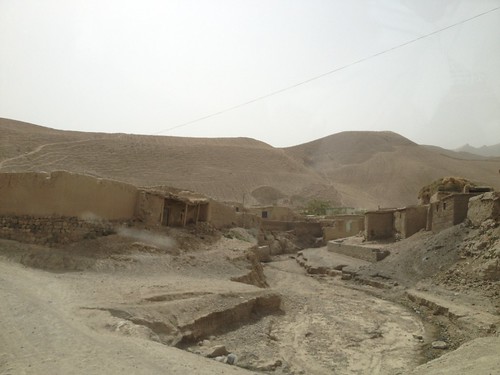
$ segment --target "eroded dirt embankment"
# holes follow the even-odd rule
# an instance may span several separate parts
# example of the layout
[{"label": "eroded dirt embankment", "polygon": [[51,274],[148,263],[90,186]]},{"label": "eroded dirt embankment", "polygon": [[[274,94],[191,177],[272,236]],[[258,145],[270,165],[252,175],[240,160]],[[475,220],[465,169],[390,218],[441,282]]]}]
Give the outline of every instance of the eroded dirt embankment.
[{"label": "eroded dirt embankment", "polygon": [[[10,289],[29,300],[34,296],[29,314],[10,314],[7,324],[17,330],[15,338],[10,334],[2,338],[4,352],[2,368],[37,373],[50,369],[57,374],[62,368],[71,373],[70,361],[63,366],[57,359],[58,351],[89,369],[87,364],[96,358],[93,351],[79,351],[78,347],[91,347],[96,340],[104,345],[116,345],[116,353],[103,351],[107,356],[101,363],[113,363],[107,373],[112,373],[124,352],[128,359],[143,351],[134,347],[157,346],[179,345],[193,352],[203,352],[204,346],[225,345],[228,351],[238,356],[238,365],[254,371],[273,371],[277,373],[303,372],[312,374],[395,373],[414,367],[418,361],[419,342],[412,335],[423,334],[423,328],[417,318],[400,306],[348,289],[332,280],[323,282],[310,277],[290,258],[263,267],[269,289],[229,280],[250,274],[253,270],[244,253],[253,244],[242,240],[223,238],[204,249],[176,253],[146,250],[110,236],[105,239],[80,244],[64,254],[65,262],[45,256],[51,249],[23,245],[10,241],[1,241],[3,276],[0,293]],[[32,341],[30,329],[52,343],[43,352],[34,352],[29,361],[15,349]],[[191,373],[220,373],[221,364],[184,351],[181,357],[191,366],[204,366],[204,371],[190,370]],[[142,361],[124,360],[122,368],[138,374],[131,366],[140,365],[155,374],[156,359],[145,356]],[[45,259],[50,270],[57,264],[57,272],[47,272],[39,269],[21,268],[17,261],[28,258],[38,268],[43,268]],[[24,302],[5,299],[4,313],[8,314]],[[180,358],[171,347],[164,352],[166,362]],[[88,244],[93,244],[103,251],[96,257],[93,250],[86,254]],[[65,322],[51,333],[51,320]],[[234,366],[225,365],[227,374]],[[47,356],[54,359],[49,363],[44,361]],[[37,309],[45,315],[37,318]]]}]

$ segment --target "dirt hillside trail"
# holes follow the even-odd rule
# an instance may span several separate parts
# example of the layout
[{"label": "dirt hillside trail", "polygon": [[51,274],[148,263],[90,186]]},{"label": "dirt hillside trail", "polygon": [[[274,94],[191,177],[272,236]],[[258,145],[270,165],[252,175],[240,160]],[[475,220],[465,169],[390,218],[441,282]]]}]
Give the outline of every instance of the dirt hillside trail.
[{"label": "dirt hillside trail", "polygon": [[458,175],[477,182],[499,188],[498,171],[498,158],[485,158],[417,144],[393,132],[347,132],[336,134],[305,144],[287,148],[276,148],[257,140],[246,138],[191,138],[121,134],[88,133],[61,131],[6,119],[0,119],[0,159],[4,159],[0,166],[3,172],[50,171],[63,170],[119,180],[140,186],[167,185],[182,189],[190,189],[222,201],[241,202],[243,195],[248,205],[269,204],[268,199],[260,200],[251,193],[264,188],[277,194],[272,203],[300,204],[313,199],[327,200],[336,205],[353,206],[362,208],[391,207],[415,204],[420,187],[446,175]]},{"label": "dirt hillside trail", "polygon": [[[84,140],[61,142],[49,143],[40,145],[31,151],[24,153],[24,154],[0,160],[0,171],[6,164],[10,164],[11,168],[15,166],[14,161],[19,160],[26,159],[30,160],[30,158],[40,152],[44,149],[48,147],[55,146],[63,146],[87,142],[91,141],[95,141],[95,139],[84,139]],[[23,163],[20,164],[23,165]]]}]

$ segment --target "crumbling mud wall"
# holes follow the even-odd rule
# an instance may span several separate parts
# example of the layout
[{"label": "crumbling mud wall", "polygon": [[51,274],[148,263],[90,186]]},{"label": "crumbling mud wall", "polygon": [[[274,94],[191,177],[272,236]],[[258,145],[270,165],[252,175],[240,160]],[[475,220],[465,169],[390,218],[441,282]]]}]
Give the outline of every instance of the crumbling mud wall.
[{"label": "crumbling mud wall", "polygon": [[134,186],[124,183],[61,171],[49,173],[0,173],[0,215],[9,216],[40,216],[93,217],[109,220],[133,219],[135,211],[138,191]]},{"label": "crumbling mud wall", "polygon": [[437,232],[460,223],[464,221],[467,216],[468,208],[468,203],[472,195],[468,194],[455,194],[449,196],[438,202],[431,203],[429,210],[431,217],[431,229],[433,232]]},{"label": "crumbling mud wall", "polygon": [[470,221],[473,226],[478,226],[482,224],[485,220],[491,219],[496,221],[500,221],[500,193],[496,192],[490,192],[474,197],[469,200],[467,217]]},{"label": "crumbling mud wall", "polygon": [[284,221],[291,221],[300,220],[300,215],[296,214],[293,210],[288,207],[278,206],[265,206],[261,207],[252,207],[246,209],[248,213],[253,214],[265,220]]},{"label": "crumbling mud wall", "polygon": [[395,232],[399,234],[401,238],[406,238],[411,236],[421,230],[426,228],[427,222],[427,216],[428,206],[410,206],[403,209],[399,209],[394,212],[394,228]]},{"label": "crumbling mud wall", "polygon": [[357,235],[364,230],[364,215],[339,215],[334,217],[334,218],[322,223],[324,225],[323,230],[323,239],[326,241],[348,237]]},{"label": "crumbling mud wall", "polygon": [[149,225],[158,225],[162,222],[163,216],[164,202],[164,198],[158,195],[150,194],[145,191],[140,191],[138,195],[136,210],[137,217],[145,223]]},{"label": "crumbling mud wall", "polygon": [[93,238],[114,233],[114,224],[106,221],[90,220],[84,220],[74,217],[58,217],[50,216],[44,217],[22,216],[0,216],[0,238],[15,240],[20,242],[47,245],[64,244],[79,241],[88,238]]},{"label": "crumbling mud wall", "polygon": [[221,228],[233,226],[238,222],[237,214],[233,207],[211,200],[209,204],[208,216],[208,220],[213,226],[217,228]]},{"label": "crumbling mud wall", "polygon": [[394,234],[394,211],[393,210],[389,211],[373,211],[365,213],[365,239],[370,240],[392,238]]}]

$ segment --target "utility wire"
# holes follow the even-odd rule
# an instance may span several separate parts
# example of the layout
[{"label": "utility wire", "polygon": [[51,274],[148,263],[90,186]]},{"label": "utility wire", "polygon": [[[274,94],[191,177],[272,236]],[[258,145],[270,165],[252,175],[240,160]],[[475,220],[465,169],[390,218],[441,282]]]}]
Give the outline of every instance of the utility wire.
[{"label": "utility wire", "polygon": [[205,116],[194,119],[160,131],[154,134],[156,135],[193,124],[222,114],[256,102],[279,94],[293,89],[337,72],[344,70],[353,66],[367,61],[393,51],[447,30],[463,24],[493,12],[499,10],[500,6],[475,15],[471,17],[445,27],[423,35],[400,44],[389,48],[339,67],[297,83],[252,99],[210,114]]}]

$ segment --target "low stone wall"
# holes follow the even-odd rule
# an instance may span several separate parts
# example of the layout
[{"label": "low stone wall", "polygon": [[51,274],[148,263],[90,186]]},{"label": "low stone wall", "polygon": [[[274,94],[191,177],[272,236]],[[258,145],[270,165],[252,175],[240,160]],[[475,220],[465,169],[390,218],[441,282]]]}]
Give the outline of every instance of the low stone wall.
[{"label": "low stone wall", "polygon": [[89,220],[84,220],[74,217],[58,217],[50,216],[44,217],[22,216],[0,216],[0,238],[15,240],[20,242],[47,245],[56,244],[62,244],[74,242],[87,238],[93,238],[114,233],[114,227],[113,223],[105,221]]},{"label": "low stone wall", "polygon": [[386,250],[382,250],[379,248],[375,248],[362,246],[350,245],[343,244],[335,241],[328,241],[328,249],[329,251],[349,256],[355,258],[365,260],[371,262],[376,262],[382,260],[390,253]]}]

